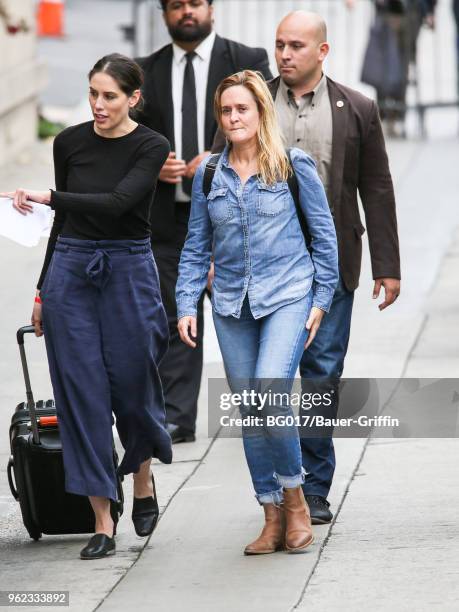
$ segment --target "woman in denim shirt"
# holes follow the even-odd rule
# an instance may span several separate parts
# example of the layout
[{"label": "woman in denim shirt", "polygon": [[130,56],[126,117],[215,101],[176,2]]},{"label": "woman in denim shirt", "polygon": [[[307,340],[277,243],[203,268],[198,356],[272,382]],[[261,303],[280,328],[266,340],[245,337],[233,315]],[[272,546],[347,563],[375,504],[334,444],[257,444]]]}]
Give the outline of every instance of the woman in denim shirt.
[{"label": "woman in denim shirt", "polygon": [[[195,347],[197,302],[206,284],[212,254],[215,268],[212,296],[214,322],[229,384],[233,393],[254,389],[258,392],[280,392],[289,395],[302,352],[312,341],[324,315],[329,310],[338,278],[336,233],[324,190],[311,158],[299,149],[291,150],[291,158],[299,186],[300,203],[312,238],[310,254],[306,246],[294,202],[287,183],[291,167],[281,139],[271,95],[263,79],[254,71],[243,71],[227,78],[220,84],[215,97],[215,111],[219,124],[227,139],[227,145],[218,162],[208,197],[202,192],[206,160],[200,166],[193,182],[192,205],[186,242],[181,256],[176,294],[180,337],[190,346]],[[245,452],[257,499],[264,509],[265,525],[260,536],[245,548],[245,554],[266,554],[285,547],[290,552],[303,552],[313,541],[309,512],[301,487],[304,477],[298,431],[295,425],[271,427],[267,425],[267,416],[292,416],[291,406],[285,401],[267,402],[262,406],[241,406],[242,417],[257,416],[262,419],[262,426],[244,424],[242,432]]]}]

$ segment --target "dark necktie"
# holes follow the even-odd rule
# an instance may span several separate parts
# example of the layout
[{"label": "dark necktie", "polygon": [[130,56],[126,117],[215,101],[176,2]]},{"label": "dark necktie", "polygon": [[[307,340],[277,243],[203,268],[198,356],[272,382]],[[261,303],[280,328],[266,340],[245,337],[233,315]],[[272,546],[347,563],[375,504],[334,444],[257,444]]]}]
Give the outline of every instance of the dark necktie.
[{"label": "dark necktie", "polygon": [[[186,65],[184,75],[182,105],[182,157],[187,163],[199,154],[197,112],[196,85],[193,64],[193,59],[196,55],[195,51],[186,54]],[[192,179],[182,177],[182,186],[183,190],[186,194],[191,195],[192,183]]]}]

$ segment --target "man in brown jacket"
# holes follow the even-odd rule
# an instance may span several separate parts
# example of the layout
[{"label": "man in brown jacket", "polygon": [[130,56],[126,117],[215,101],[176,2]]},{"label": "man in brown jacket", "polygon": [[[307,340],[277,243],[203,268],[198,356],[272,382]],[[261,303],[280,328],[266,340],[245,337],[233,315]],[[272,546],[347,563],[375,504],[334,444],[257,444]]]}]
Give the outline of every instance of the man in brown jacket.
[{"label": "man in brown jacket", "polygon": [[[349,338],[354,292],[358,286],[361,265],[362,245],[361,237],[365,230],[360,218],[357,195],[361,197],[368,236],[374,285],[372,298],[377,299],[383,286],[386,298],[379,306],[380,311],[394,302],[400,292],[400,266],[394,191],[376,102],[356,91],[337,83],[324,75],[322,66],[329,49],[326,26],[318,14],[297,11],[284,18],[278,28],[276,36],[276,60],[280,76],[269,83],[286,147],[300,147],[315,159],[318,172],[324,184],[337,231],[340,265],[340,280],[336,290],[331,310],[325,317],[313,343],[304,354],[300,366],[301,378],[338,381],[342,374]],[[303,490],[311,511],[312,522],[318,524],[330,522],[332,517],[327,499],[335,468],[335,456],[331,435],[301,439],[303,465],[307,472]],[[336,414],[338,404],[337,399],[331,412]]]}]

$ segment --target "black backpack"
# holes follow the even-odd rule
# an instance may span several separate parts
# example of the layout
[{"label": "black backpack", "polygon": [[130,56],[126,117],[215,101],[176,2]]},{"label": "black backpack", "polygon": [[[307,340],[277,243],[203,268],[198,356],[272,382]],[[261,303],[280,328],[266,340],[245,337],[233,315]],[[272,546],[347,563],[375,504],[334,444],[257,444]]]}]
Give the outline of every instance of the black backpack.
[{"label": "black backpack", "polygon": [[[297,214],[302,232],[305,239],[306,247],[310,250],[311,240],[311,236],[308,228],[307,221],[301,209],[300,202],[299,187],[298,182],[291,159],[291,149],[286,149],[292,171],[288,179],[288,185],[295,204]],[[207,199],[211,189],[212,183],[219,160],[221,156],[221,153],[211,155],[206,165],[203,180],[203,192]]]}]

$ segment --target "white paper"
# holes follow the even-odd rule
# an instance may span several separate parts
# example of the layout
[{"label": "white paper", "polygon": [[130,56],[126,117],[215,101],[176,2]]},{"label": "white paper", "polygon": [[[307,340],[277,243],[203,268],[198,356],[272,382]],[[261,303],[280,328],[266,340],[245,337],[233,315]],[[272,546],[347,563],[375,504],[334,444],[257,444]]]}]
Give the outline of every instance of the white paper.
[{"label": "white paper", "polygon": [[12,204],[13,200],[9,198],[0,197],[0,235],[4,236],[24,246],[31,247],[38,244],[42,236],[48,236],[51,224],[52,210],[48,206],[31,202],[34,212],[23,215],[13,208]]}]

